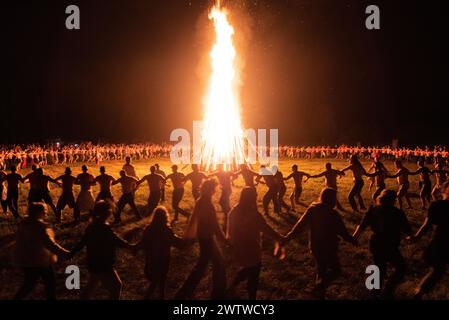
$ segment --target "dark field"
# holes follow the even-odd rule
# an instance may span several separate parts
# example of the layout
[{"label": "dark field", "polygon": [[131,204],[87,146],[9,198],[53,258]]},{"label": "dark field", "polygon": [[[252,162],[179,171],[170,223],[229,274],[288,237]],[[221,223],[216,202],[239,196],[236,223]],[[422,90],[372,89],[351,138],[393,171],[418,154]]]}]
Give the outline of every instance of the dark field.
[{"label": "dark field", "polygon": [[[260,285],[258,293],[258,299],[314,299],[310,292],[314,285],[314,263],[307,247],[307,235],[303,234],[300,238],[295,239],[287,245],[287,258],[281,262],[272,257],[273,241],[264,239],[264,253]],[[332,284],[327,291],[326,299],[371,299],[371,294],[365,287],[365,268],[372,263],[368,247],[369,230],[361,237],[359,247],[353,247],[342,242],[340,253],[343,275]],[[142,255],[118,250],[116,266],[124,284],[122,299],[142,299],[147,284],[143,272],[144,261]],[[408,263],[409,268],[406,278],[396,291],[396,299],[410,299],[417,284],[428,270],[421,257],[429,238],[425,237],[416,244],[410,244],[403,241],[402,252]],[[170,300],[192,269],[197,258],[198,249],[195,245],[184,250],[173,249],[171,266],[167,283],[166,297]],[[13,266],[13,245],[8,245],[0,250],[0,299],[11,299],[22,280],[20,271]],[[85,255],[83,251],[70,261],[60,261],[56,266],[58,291],[57,295],[59,299],[78,299],[79,292],[65,289],[65,267],[70,264],[75,264],[81,267],[81,281],[83,286],[87,280],[87,271],[85,267]],[[63,213],[63,226],[55,226],[56,238],[62,245],[69,249],[75,245],[80,238],[87,223],[87,216],[76,228],[69,225],[72,220],[71,211],[67,208]],[[132,242],[136,242],[142,231],[149,222],[149,218],[136,222],[133,215],[128,213],[128,206],[122,214],[123,223],[115,228],[117,232]],[[296,162],[301,170],[313,174],[321,172],[327,160],[313,159],[311,160],[280,160],[279,166],[285,177],[289,172],[292,164]],[[405,210],[415,232],[423,220],[426,213],[419,209],[421,206],[418,195],[418,177],[411,177],[412,203],[415,209]],[[289,231],[301,213],[297,213],[292,215],[283,214],[279,216],[272,214],[268,221],[275,229],[284,234]],[[323,179],[310,179],[304,186],[302,201],[308,204],[316,199],[323,185]],[[348,175],[339,180],[339,199],[345,208],[350,209],[346,196],[352,185],[352,178]],[[449,295],[449,278],[447,277],[425,299],[447,299]],[[10,216],[0,215],[0,235],[4,237],[13,232],[15,227]],[[208,274],[200,284],[195,294],[195,299],[208,299],[211,278]],[[226,261],[228,280],[234,276],[238,268],[229,249],[223,248]],[[148,189],[145,183],[136,193],[136,202],[143,213],[148,195]],[[342,213],[346,225],[351,233],[362,217],[351,213]],[[184,199],[181,203],[182,208],[192,211],[194,203],[189,182],[187,183]],[[140,177],[148,173],[150,165],[157,161],[136,161],[134,165]],[[239,177],[235,182],[231,201],[232,206],[236,203],[244,181]],[[26,212],[26,197],[28,193],[28,185],[21,187],[20,204],[20,212],[23,216]],[[117,162],[105,163],[108,173],[117,176],[122,164]],[[55,177],[63,173],[64,166],[53,166],[45,169],[50,176]],[[182,235],[186,224],[185,218],[181,216],[174,229],[178,235]],[[171,163],[169,159],[157,159],[162,169],[168,174]],[[367,204],[371,202],[371,195],[367,178],[363,192]],[[43,296],[43,286],[39,286],[30,298],[37,299]],[[167,186],[166,202],[171,214],[171,186]],[[263,185],[259,185],[258,190],[260,209],[262,210],[261,198],[267,187]],[[342,169],[347,163],[341,160],[332,160],[335,168]],[[99,288],[94,298],[101,299],[107,298],[107,293]],[[217,190],[216,199],[217,215],[222,222],[222,213],[218,205],[219,190]],[[62,191],[55,186],[51,191],[55,201]],[[387,186],[396,190],[396,181],[389,178]],[[120,192],[120,186],[113,186],[114,196],[118,199]],[[74,176],[80,172],[80,164],[73,165]],[[286,200],[293,187],[293,180],[287,183],[288,189]],[[91,167],[90,173],[97,176],[99,168]],[[243,284],[239,293],[240,298],[246,297]],[[392,162],[387,162],[386,167],[395,173]],[[405,164],[409,169],[415,170],[416,164]],[[48,218],[51,223],[55,217],[50,210]],[[304,212],[305,207],[298,207],[297,211]],[[184,168],[183,173],[189,172],[190,168]],[[98,190],[94,187],[94,197]],[[369,163],[363,163],[367,169]],[[28,173],[23,170],[22,175]]]}]

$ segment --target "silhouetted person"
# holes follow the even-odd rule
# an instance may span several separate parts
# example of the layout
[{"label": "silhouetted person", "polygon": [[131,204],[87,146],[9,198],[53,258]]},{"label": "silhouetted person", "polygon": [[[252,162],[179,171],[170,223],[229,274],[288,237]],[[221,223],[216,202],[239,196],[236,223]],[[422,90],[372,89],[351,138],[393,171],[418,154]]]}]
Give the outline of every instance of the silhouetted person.
[{"label": "silhouetted person", "polygon": [[95,203],[94,199],[92,195],[91,187],[96,184],[95,179],[89,172],[88,174],[88,169],[86,165],[82,165],[82,173],[78,175],[76,179],[75,184],[80,185],[81,190],[77,197],[74,215],[75,220],[77,223],[80,219],[80,213],[84,211],[92,212]]},{"label": "silhouetted person", "polygon": [[[312,175],[308,178],[317,178],[324,177],[325,179],[325,183],[326,187],[331,188],[337,191],[338,191],[337,181],[337,177],[341,177],[345,175],[345,173],[339,170],[333,169],[331,163],[326,163],[325,166],[325,171],[319,174],[315,175]],[[344,211],[343,207],[341,205],[338,200],[337,198],[336,200],[336,205],[337,209]]]},{"label": "silhouetted person", "polygon": [[432,170],[432,174],[436,175],[435,176],[436,182],[434,187],[432,191],[432,196],[433,200],[438,200],[439,198],[440,191],[440,187],[446,182],[449,171],[445,170],[444,169],[444,165],[440,163],[437,163],[434,170]]},{"label": "silhouetted person", "polygon": [[395,207],[395,203],[397,198],[396,192],[391,190],[383,190],[377,200],[378,204],[369,208],[362,220],[360,224],[356,229],[353,236],[357,239],[366,228],[370,227],[373,233],[371,237],[369,246],[373,257],[373,261],[380,271],[380,281],[382,285],[387,273],[387,264],[391,264],[395,270],[389,282],[385,287],[383,292],[383,296],[388,297],[393,294],[395,288],[404,277],[406,269],[406,263],[399,249],[401,238],[401,234],[411,235],[411,228],[406,216],[403,211]]},{"label": "silhouetted person", "polygon": [[122,168],[122,170],[124,170],[126,174],[127,175],[134,178],[138,180],[139,179],[137,175],[134,167],[131,163],[131,157],[127,156],[125,159],[125,163]]},{"label": "silhouetted person", "polygon": [[401,160],[396,160],[395,165],[398,171],[393,175],[388,175],[387,178],[397,178],[397,180],[399,187],[397,193],[399,204],[400,209],[404,208],[403,207],[403,203],[402,199],[404,196],[406,200],[409,208],[411,209],[412,207],[408,191],[410,186],[409,179],[410,171],[406,168],[404,166]]},{"label": "silhouetted person", "polygon": [[260,174],[250,169],[247,164],[242,164],[239,171],[235,172],[234,176],[237,177],[238,175],[242,175],[243,178],[245,183],[245,186],[250,187],[255,187],[255,179],[259,178]]},{"label": "silhouetted person", "polygon": [[283,179],[286,181],[292,178],[293,178],[294,182],[294,187],[293,191],[290,196],[291,208],[292,211],[295,212],[295,205],[297,204],[301,204],[300,199],[303,189],[302,185],[304,176],[305,177],[310,178],[309,174],[302,171],[298,171],[298,167],[295,163],[292,167],[292,172],[286,177]]},{"label": "silhouetted person", "polygon": [[174,217],[173,222],[176,222],[178,219],[178,214],[180,213],[186,217],[188,217],[189,213],[178,206],[184,196],[184,187],[186,176],[182,173],[178,172],[178,166],[173,164],[172,169],[172,173],[167,176],[165,180],[171,180],[173,186],[172,203],[172,207],[174,211]]},{"label": "silhouetted person", "polygon": [[316,285],[316,289],[323,290],[329,285],[329,283],[341,273],[340,263],[338,257],[338,249],[340,238],[355,245],[356,241],[348,232],[339,214],[335,209],[337,191],[331,188],[324,188],[321,193],[319,202],[311,204],[303,215],[298,221],[290,232],[286,235],[286,242],[301,233],[307,227],[310,231],[310,246],[312,254],[315,258],[317,271]]},{"label": "silhouetted person", "polygon": [[278,193],[277,198],[278,196],[278,201],[277,201],[280,207],[285,209],[288,214],[292,208],[285,202],[284,197],[286,193],[287,189],[286,184],[285,186],[284,178],[282,173],[277,166],[273,166],[273,171],[275,172],[274,176],[275,178],[275,182],[278,186]]},{"label": "silhouetted person", "polygon": [[122,286],[122,282],[115,268],[116,252],[117,247],[133,249],[133,246],[116,234],[107,223],[106,221],[113,212],[113,204],[105,201],[100,201],[95,204],[90,224],[87,227],[81,240],[78,244],[72,251],[72,256],[85,247],[87,250],[87,266],[89,273],[89,280],[81,295],[81,299],[88,299],[91,295],[99,283],[110,293],[110,299],[120,299]]},{"label": "silhouetted person", "polygon": [[57,211],[57,218],[58,222],[61,222],[62,210],[67,206],[72,209],[74,209],[74,216],[75,214],[75,205],[76,207],[75,199],[73,191],[73,186],[76,180],[76,179],[72,174],[71,167],[66,167],[65,174],[60,176],[54,180],[62,182],[62,193],[58,200],[56,207]]},{"label": "silhouetted person", "polygon": [[[268,216],[269,214],[269,205],[272,201],[273,205],[274,212],[278,214],[280,213],[280,205],[278,199],[279,186],[276,182],[276,180],[273,173],[269,170],[263,165],[261,167],[261,172],[260,176],[256,179],[257,183],[261,183],[266,184],[268,190],[264,195],[262,201],[263,202],[264,214]],[[261,180],[263,177],[263,183]]]},{"label": "silhouetted person", "polygon": [[124,170],[120,170],[120,178],[111,183],[113,185],[121,183],[122,189],[122,194],[117,204],[117,209],[115,215],[115,219],[114,223],[121,223],[121,213],[125,206],[128,204],[131,208],[137,218],[140,219],[141,217],[139,213],[138,209],[135,203],[134,196],[138,180],[134,177],[128,176]]},{"label": "silhouetted person", "polygon": [[30,186],[28,196],[28,203],[37,202],[42,201],[41,195],[39,193],[40,181],[39,177],[40,173],[39,174],[38,168],[36,164],[33,164],[31,168],[32,170],[30,173],[26,175],[23,179],[24,182],[28,180]]},{"label": "silhouetted person", "polygon": [[222,165],[218,165],[218,170],[209,176],[217,176],[221,190],[221,192],[219,200],[219,204],[222,209],[224,215],[224,219],[223,230],[226,230],[227,226],[228,214],[231,209],[230,204],[230,197],[232,193],[232,181],[234,174],[230,171],[225,171]]},{"label": "silhouetted person", "polygon": [[[159,164],[156,163],[155,165],[156,169],[155,173],[160,175],[166,178],[166,175],[164,171],[160,169],[160,168]],[[161,187],[161,197],[160,202],[164,202],[165,200],[165,185],[164,183]]]},{"label": "silhouetted person", "polygon": [[148,209],[149,215],[151,215],[160,202],[161,196],[162,185],[165,184],[165,178],[162,176],[156,173],[155,174],[156,170],[155,166],[150,166],[150,173],[137,182],[137,187],[146,181],[149,187]]},{"label": "silhouetted person", "polygon": [[429,168],[425,166],[425,162],[423,158],[418,161],[418,169],[414,172],[410,172],[410,175],[418,175],[419,173],[420,179],[419,183],[420,193],[420,197],[422,205],[422,209],[426,209],[428,203],[430,204],[432,197],[431,192],[432,194],[432,187],[431,178],[430,180],[431,171]]},{"label": "silhouetted person", "polygon": [[150,284],[145,294],[145,299],[149,299],[156,288],[159,290],[159,299],[163,300],[165,297],[165,285],[169,269],[171,254],[171,247],[174,246],[180,248],[186,245],[186,241],[175,235],[170,226],[168,212],[164,207],[157,207],[154,211],[152,220],[145,230],[142,238],[136,246],[136,250],[143,250],[145,255],[145,267],[144,272],[146,277]]},{"label": "silhouetted person", "polygon": [[379,161],[376,161],[374,164],[375,171],[373,174],[369,174],[367,175],[373,178],[376,186],[376,189],[372,197],[374,203],[376,203],[378,198],[383,190],[387,189],[386,188],[385,180],[388,174],[388,172],[384,165]]},{"label": "silhouetted person", "polygon": [[430,243],[424,253],[424,259],[426,262],[432,269],[423,279],[416,291],[415,298],[419,299],[433,288],[441,279],[445,273],[446,268],[449,262],[449,181],[441,185],[440,189],[442,200],[438,200],[431,203],[426,219],[414,237],[415,239],[419,239],[425,234],[433,228],[434,230]]},{"label": "silhouetted person", "polygon": [[10,173],[0,179],[0,183],[6,181],[7,185],[7,197],[6,199],[7,205],[14,217],[16,219],[20,218],[18,211],[19,184],[19,183],[23,183],[23,179],[21,175],[17,173],[17,167],[13,164],[10,168]]},{"label": "silhouetted person", "polygon": [[56,180],[49,176],[45,174],[43,168],[38,168],[36,169],[37,177],[37,183],[38,181],[37,190],[37,197],[38,201],[42,201],[46,203],[52,210],[57,218],[58,218],[58,214],[52,198],[50,194],[49,185],[49,183],[53,183],[58,185],[59,187],[59,183]]},{"label": "silhouetted person", "polygon": [[7,174],[3,170],[3,166],[0,166],[0,200],[1,208],[6,215],[7,211],[6,190],[4,186],[3,179],[4,178],[5,178]]},{"label": "silhouetted person", "polygon": [[199,166],[196,164],[192,164],[192,172],[188,174],[187,173],[186,180],[190,180],[192,185],[192,194],[194,199],[197,200],[200,196],[200,187],[202,183],[206,178],[207,180],[207,175],[203,172],[199,171]]},{"label": "silhouetted person", "polygon": [[283,238],[268,225],[257,209],[257,194],[254,187],[244,187],[241,193],[239,202],[231,211],[229,215],[228,235],[236,259],[241,267],[228,290],[228,294],[232,296],[239,283],[246,280],[247,286],[248,296],[250,300],[255,300],[257,292],[261,267],[262,250],[261,245],[261,233],[279,241]]},{"label": "silhouetted person", "polygon": [[114,202],[114,198],[112,194],[111,189],[112,184],[115,180],[115,178],[110,175],[106,173],[106,169],[103,165],[100,168],[100,175],[96,177],[95,178],[95,182],[99,184],[100,186],[100,191],[97,196],[95,202],[102,200]]},{"label": "silhouetted person", "polygon": [[344,172],[350,170],[353,174],[353,178],[354,184],[348,196],[349,202],[354,212],[359,212],[359,209],[355,200],[356,197],[359,202],[359,206],[361,210],[366,210],[362,195],[361,194],[364,184],[363,176],[368,174],[367,173],[363,166],[355,155],[352,155],[350,159],[350,165],[342,170],[340,171]]},{"label": "silhouetted person", "polygon": [[30,203],[28,216],[19,225],[16,235],[16,242],[15,253],[17,265],[22,268],[25,276],[24,282],[13,299],[23,299],[34,289],[39,279],[43,280],[46,298],[50,300],[56,299],[56,293],[55,276],[53,266],[57,261],[57,256],[67,257],[69,252],[54,241],[54,233],[50,226],[43,221],[47,212],[47,206],[43,203]]},{"label": "silhouetted person", "polygon": [[225,243],[227,242],[224,234],[219,226],[216,215],[216,211],[212,202],[212,196],[215,194],[216,184],[215,180],[206,180],[201,187],[201,195],[196,204],[187,229],[185,237],[188,239],[198,238],[200,250],[200,255],[197,263],[185,282],[176,295],[176,299],[183,299],[192,297],[194,291],[207,269],[209,262],[212,262],[212,290],[211,295],[212,299],[222,299],[225,297],[226,281],[225,267],[222,255],[217,243],[217,239]]}]

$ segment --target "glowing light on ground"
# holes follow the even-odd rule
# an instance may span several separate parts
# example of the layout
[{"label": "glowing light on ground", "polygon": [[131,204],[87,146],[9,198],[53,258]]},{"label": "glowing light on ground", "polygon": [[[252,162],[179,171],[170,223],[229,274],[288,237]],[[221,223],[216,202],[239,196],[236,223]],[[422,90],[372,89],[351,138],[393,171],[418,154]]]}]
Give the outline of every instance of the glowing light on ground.
[{"label": "glowing light on ground", "polygon": [[226,11],[220,7],[218,2],[209,14],[209,19],[213,20],[215,32],[215,42],[210,53],[211,71],[208,90],[204,101],[205,107],[205,112],[203,122],[202,137],[202,164],[208,169],[214,169],[218,164],[223,164],[225,170],[230,169],[233,164],[239,164],[244,162],[243,131],[241,127],[239,97],[238,92],[236,60],[236,51],[233,41],[234,30],[228,19]]}]

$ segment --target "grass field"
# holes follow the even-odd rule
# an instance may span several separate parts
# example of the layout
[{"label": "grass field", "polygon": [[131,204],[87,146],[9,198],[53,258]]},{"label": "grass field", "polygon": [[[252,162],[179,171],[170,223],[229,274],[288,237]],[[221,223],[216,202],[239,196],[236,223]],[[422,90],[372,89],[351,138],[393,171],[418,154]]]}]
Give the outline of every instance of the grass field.
[{"label": "grass field", "polygon": [[[263,243],[264,251],[261,278],[258,294],[258,299],[312,299],[310,292],[314,284],[314,263],[307,247],[307,234],[303,235],[287,244],[287,258],[281,262],[272,257],[273,242],[268,239]],[[365,268],[372,263],[368,248],[369,230],[361,237],[359,248],[343,243],[341,247],[340,259],[342,264],[343,275],[328,288],[326,299],[370,299],[371,294],[365,287]],[[119,249],[116,266],[124,284],[122,299],[142,299],[147,284],[143,272],[144,261],[141,254],[136,255]],[[428,270],[421,258],[422,252],[428,242],[428,235],[415,245],[403,242],[402,251],[409,265],[407,276],[396,292],[396,299],[410,299],[417,284]],[[185,250],[173,249],[171,266],[168,278],[166,297],[170,300],[183,282],[195,264],[199,248],[195,245]],[[21,272],[15,268],[12,262],[13,246],[7,246],[0,250],[0,299],[10,299],[22,280]],[[77,299],[80,292],[67,290],[64,285],[65,279],[64,269],[68,264],[80,265],[82,286],[87,280],[87,271],[85,265],[85,255],[83,251],[70,261],[59,262],[56,267],[58,288],[57,295],[59,299]],[[82,223],[73,228],[69,223],[72,219],[71,210],[67,209],[63,212],[63,226],[55,226],[56,239],[67,248],[74,246],[80,238],[87,224],[86,217]],[[132,242],[136,241],[149,221],[149,217],[136,222],[133,215],[128,213],[128,206],[122,216],[123,223],[115,228],[117,232]],[[279,166],[285,176],[293,163],[297,163],[300,169],[315,175],[324,169],[325,160],[314,159],[310,160],[281,160]],[[306,208],[298,207],[300,213],[289,215],[283,214],[279,216],[272,214],[268,221],[279,232],[286,233]],[[302,201],[308,204],[316,199],[323,185],[323,179],[311,179],[304,186]],[[415,209],[405,210],[415,232],[426,214],[420,208],[419,197],[413,196],[412,202]],[[339,198],[344,207],[350,209],[346,197],[352,185],[350,174],[339,180]],[[446,277],[426,299],[447,299],[449,295],[449,277]],[[195,292],[195,299],[208,299],[211,277],[209,273],[202,281]],[[0,233],[3,237],[13,232],[15,228],[11,216],[7,217],[1,214]],[[223,248],[227,266],[227,275],[230,280],[239,268],[233,260],[232,254],[228,249]],[[135,195],[139,209],[143,212],[148,195],[148,188],[144,184]],[[362,217],[351,213],[342,213],[346,225],[351,233]],[[194,205],[189,182],[186,184],[186,192],[180,207],[191,211]],[[150,165],[157,161],[136,161],[134,165],[140,177],[148,173]],[[236,203],[244,181],[240,177],[235,181],[231,202],[232,206]],[[25,215],[28,185],[21,187],[20,202],[20,214]],[[117,176],[122,164],[118,162],[103,163],[110,174]],[[47,174],[55,177],[63,172],[64,166],[53,166],[45,169]],[[185,218],[181,216],[174,229],[177,234],[182,234],[186,224]],[[157,159],[162,169],[168,174],[171,163],[169,159]],[[417,177],[411,177],[411,193],[417,194],[418,182]],[[263,185],[258,185],[258,201],[262,211],[261,197],[267,188]],[[371,195],[366,182],[363,192],[366,203],[370,203]],[[36,299],[43,296],[43,287],[39,285],[34,295],[30,297]],[[167,188],[166,203],[171,213],[171,189]],[[107,297],[107,293],[99,288],[95,298],[102,299]],[[334,167],[338,169],[347,164],[341,160],[333,160]],[[217,211],[218,218],[222,221],[222,213],[218,205],[219,190],[216,195]],[[120,186],[113,186],[113,192],[117,200],[120,193]],[[51,189],[55,202],[60,194],[60,189]],[[396,189],[396,180],[389,179],[387,187]],[[80,165],[76,164],[72,168],[75,175],[80,172]],[[98,167],[91,167],[90,172],[94,175],[98,175]],[[386,162],[386,167],[394,173],[392,162]],[[243,284],[239,293],[242,298],[246,297]],[[293,182],[289,180],[287,198],[293,186]],[[47,219],[52,222],[54,217],[51,211]],[[409,169],[415,170],[415,164],[408,164]],[[191,168],[187,168],[182,172],[187,173]]]}]

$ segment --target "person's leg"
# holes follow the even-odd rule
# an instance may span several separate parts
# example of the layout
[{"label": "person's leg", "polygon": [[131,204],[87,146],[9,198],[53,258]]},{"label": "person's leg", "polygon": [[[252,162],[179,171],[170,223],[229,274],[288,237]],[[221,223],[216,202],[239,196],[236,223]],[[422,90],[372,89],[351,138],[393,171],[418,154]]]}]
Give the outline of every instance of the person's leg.
[{"label": "person's leg", "polygon": [[37,268],[24,268],[24,281],[22,285],[17,292],[14,297],[14,300],[21,300],[25,298],[31,291],[33,291],[36,285],[39,278],[39,274],[36,269]]},{"label": "person's leg", "polygon": [[109,271],[101,274],[100,280],[103,286],[109,291],[111,300],[119,300],[121,295],[122,287],[122,282],[116,270],[114,269],[113,269]]},{"label": "person's leg", "polygon": [[354,184],[350,191],[350,192],[348,195],[348,200],[353,211],[358,211],[358,209],[357,205],[355,201],[355,197],[357,193],[357,182],[354,182]]},{"label": "person's leg", "polygon": [[148,209],[149,215],[151,215],[158,204],[160,200],[161,195],[160,191],[151,191],[150,194],[148,202]]},{"label": "person's leg", "polygon": [[115,220],[116,222],[120,222],[121,220],[121,213],[125,206],[127,201],[126,200],[126,195],[123,194],[120,198],[117,204],[117,209],[115,213]]},{"label": "person's leg", "polygon": [[43,268],[40,273],[44,283],[45,292],[47,301],[48,300],[56,300],[56,283],[54,271],[52,267],[47,267],[49,268]]},{"label": "person's leg", "polygon": [[423,278],[415,292],[414,299],[420,299],[424,296],[423,295],[427,293],[440,281],[443,276],[445,272],[446,266],[445,264],[435,264],[432,268],[432,270]]},{"label": "person's leg", "polygon": [[134,193],[132,193],[128,195],[128,203],[130,206],[136,217],[140,219],[141,217],[141,216],[135,203],[134,197]]},{"label": "person's leg", "polygon": [[211,250],[211,245],[209,240],[200,240],[199,245],[200,243],[200,255],[198,261],[183,285],[176,294],[175,299],[184,299],[188,297],[191,297],[198,284],[204,275],[205,272],[210,259],[212,255]]},{"label": "person's leg", "polygon": [[291,209],[292,212],[296,212],[295,208],[296,200],[296,188],[291,194],[289,198],[290,199]]},{"label": "person's leg", "polygon": [[399,207],[402,211],[403,206],[403,202],[402,200],[403,194],[402,196],[401,186],[398,192],[397,191],[397,195]]},{"label": "person's leg", "polygon": [[255,266],[250,268],[250,271],[248,277],[247,288],[248,292],[248,296],[250,300],[256,300],[257,296],[257,293],[259,282],[261,267],[261,263],[260,263]]},{"label": "person's leg", "polygon": [[62,211],[66,205],[65,201],[64,200],[64,195],[61,195],[58,200],[57,202],[56,209],[56,216],[58,221],[60,222],[61,220],[62,215]]},{"label": "person's leg", "polygon": [[183,209],[179,207],[179,204],[182,200],[184,192],[184,188],[179,188],[178,191],[176,205],[177,211],[183,215],[183,216],[188,217],[190,214],[186,211]]},{"label": "person's leg", "polygon": [[86,287],[82,290],[80,298],[82,299],[80,300],[88,300],[93,292],[94,292],[100,281],[100,275],[98,274],[89,273],[89,278]]},{"label": "person's leg", "polygon": [[363,198],[361,194],[362,190],[363,190],[364,182],[363,180],[358,180],[360,181],[357,181],[357,199],[358,197],[359,205],[361,210],[366,210],[366,206],[365,206]]},{"label": "person's leg", "polygon": [[268,189],[268,191],[264,194],[263,199],[263,204],[264,212],[267,216],[269,213],[269,203],[271,199],[270,198],[270,189]]},{"label": "person's leg", "polygon": [[406,263],[399,250],[399,249],[396,248],[392,253],[390,259],[389,257],[389,262],[392,264],[395,269],[394,272],[385,288],[384,292],[388,295],[391,295],[399,284],[403,279],[405,275],[406,271],[407,268]]},{"label": "person's leg", "polygon": [[213,285],[212,283],[211,299],[218,300],[225,298],[226,286],[226,280],[225,263],[221,252],[216,242],[217,241],[212,241],[211,251],[212,271],[212,279]]},{"label": "person's leg", "polygon": [[244,267],[240,269],[236,275],[231,285],[228,290],[230,291],[228,292],[234,292],[234,291],[239,284],[243,281],[249,278],[250,272],[250,268],[246,267]]},{"label": "person's leg", "polygon": [[165,289],[166,279],[167,275],[165,274],[164,274],[160,277],[158,285],[159,289],[159,299],[161,300],[165,300]]}]

